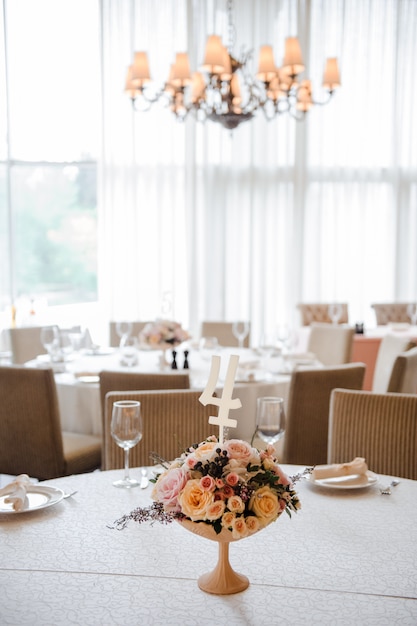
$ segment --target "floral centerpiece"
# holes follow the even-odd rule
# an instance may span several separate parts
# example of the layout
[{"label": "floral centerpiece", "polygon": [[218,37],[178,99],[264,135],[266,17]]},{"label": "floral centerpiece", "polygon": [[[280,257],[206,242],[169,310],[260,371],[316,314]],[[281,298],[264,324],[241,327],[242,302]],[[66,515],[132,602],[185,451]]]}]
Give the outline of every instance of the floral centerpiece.
[{"label": "floral centerpiece", "polygon": [[240,539],[256,532],[277,519],[284,511],[289,515],[300,508],[300,503],[291,481],[277,463],[272,445],[264,451],[257,450],[244,441],[235,439],[226,440],[221,446],[214,435],[203,442],[187,449],[179,458],[175,460],[158,476],[152,492],[152,498],[163,507],[164,512],[179,520],[185,519],[209,525],[217,536],[223,529],[227,531],[229,541]]},{"label": "floral centerpiece", "polygon": [[162,470],[154,480],[152,495],[153,503],[148,507],[136,509],[115,522],[115,527],[122,530],[130,520],[138,522],[155,521],[166,523],[177,521],[189,531],[219,543],[219,559],[215,569],[199,578],[198,583],[201,589],[210,593],[221,594],[235,593],[246,589],[249,584],[247,577],[237,573],[231,568],[228,558],[229,544],[258,532],[276,520],[285,511],[289,516],[302,508],[293,484],[305,473],[289,478],[279,465],[272,445],[265,450],[258,450],[245,441],[238,439],[224,439],[224,428],[236,427],[236,422],[228,418],[229,409],[240,408],[240,400],[232,398],[233,382],[239,358],[236,354],[231,356],[221,399],[212,395],[220,369],[220,357],[216,354],[212,359],[211,372],[205,389],[200,398],[202,405],[211,404],[219,406],[219,416],[209,416],[209,423],[219,425],[219,438],[211,436],[202,442],[190,446],[177,458],[169,464],[162,460]]},{"label": "floral centerpiece", "polygon": [[274,455],[274,449],[271,445],[265,450],[257,450],[245,441],[236,439],[225,440],[221,445],[215,436],[210,436],[205,441],[187,448],[180,457],[168,464],[163,463],[162,472],[155,478],[152,493],[153,504],[145,508],[138,508],[116,521],[116,527],[122,530],[130,520],[141,523],[147,521],[167,523],[176,520],[188,530],[209,539],[219,542],[219,561],[214,571],[200,577],[198,583],[200,588],[210,593],[229,594],[244,590],[249,584],[248,578],[232,570],[228,558],[228,543],[253,535],[275,521],[285,511],[289,516],[300,509],[301,505],[293,484],[303,474],[289,478],[279,465]]},{"label": "floral centerpiece", "polygon": [[146,324],[139,336],[140,343],[145,347],[152,349],[166,350],[167,349],[174,348],[191,337],[189,333],[183,329],[180,323],[174,321],[159,319],[154,322]]}]

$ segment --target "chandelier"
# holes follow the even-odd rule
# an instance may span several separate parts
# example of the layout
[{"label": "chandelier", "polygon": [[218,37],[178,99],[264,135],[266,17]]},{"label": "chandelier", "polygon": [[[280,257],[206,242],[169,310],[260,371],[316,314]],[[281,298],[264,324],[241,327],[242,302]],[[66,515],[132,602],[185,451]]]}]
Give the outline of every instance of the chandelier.
[{"label": "chandelier", "polygon": [[127,72],[125,92],[131,99],[135,110],[146,111],[156,102],[163,100],[178,120],[184,120],[190,113],[194,113],[198,121],[212,120],[231,130],[250,120],[261,109],[267,120],[272,120],[278,115],[286,113],[298,120],[303,119],[312,106],[327,104],[340,84],[337,58],[328,58],[325,67],[322,86],[327,97],[320,101],[313,98],[311,81],[301,76],[305,69],[298,37],[288,37],[285,42],[285,51],[282,67],[276,67],[272,45],[263,45],[259,52],[258,69],[254,78],[247,67],[254,51],[243,51],[239,59],[233,56],[234,27],[232,17],[234,1],[228,0],[228,26],[229,40],[226,48],[219,35],[208,36],[201,71],[191,72],[187,53],[177,53],[175,61],[171,66],[168,79],[159,91],[155,91],[152,85],[147,55],[145,51],[134,52],[134,59]]}]

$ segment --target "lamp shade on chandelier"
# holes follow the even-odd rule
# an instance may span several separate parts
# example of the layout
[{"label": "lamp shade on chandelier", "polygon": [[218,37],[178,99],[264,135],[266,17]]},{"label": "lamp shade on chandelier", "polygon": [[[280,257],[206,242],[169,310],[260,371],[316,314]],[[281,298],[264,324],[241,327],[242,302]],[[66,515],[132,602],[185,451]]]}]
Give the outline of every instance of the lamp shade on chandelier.
[{"label": "lamp shade on chandelier", "polygon": [[[142,111],[148,110],[154,102],[163,101],[179,120],[184,120],[190,113],[194,113],[198,121],[212,120],[231,130],[252,119],[261,109],[267,120],[272,120],[278,115],[286,113],[298,120],[303,119],[312,106],[327,104],[340,84],[337,58],[328,58],[325,65],[322,87],[325,95],[322,100],[317,100],[313,95],[311,80],[302,77],[305,68],[298,37],[288,37],[285,42],[285,52],[281,67],[276,66],[272,45],[263,45],[259,51],[257,72],[253,77],[247,64],[252,57],[252,51],[241,54],[240,59],[232,55],[233,42],[224,45],[219,35],[210,35],[207,40],[204,59],[199,71],[191,72],[188,54],[184,52],[177,53],[167,80],[161,89],[155,90],[152,83],[147,55],[145,51],[135,52],[133,61],[127,72],[125,92],[131,98],[135,110]],[[228,1],[229,33],[234,32],[232,21],[232,2]]]}]

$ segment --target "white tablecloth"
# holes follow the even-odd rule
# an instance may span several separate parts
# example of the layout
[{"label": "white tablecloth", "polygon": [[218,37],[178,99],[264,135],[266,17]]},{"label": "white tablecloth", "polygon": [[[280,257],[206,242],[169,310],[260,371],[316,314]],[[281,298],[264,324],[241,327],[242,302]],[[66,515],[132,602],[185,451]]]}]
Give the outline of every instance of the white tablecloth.
[{"label": "white tablecloth", "polygon": [[[200,575],[213,569],[217,561],[217,545],[187,532],[175,522],[169,526],[131,523],[123,532],[109,528],[116,519],[138,506],[148,504],[150,489],[120,490],[111,485],[121,470],[62,478],[48,483],[68,490],[79,489],[74,497],[41,511],[19,515],[0,515],[1,550],[0,581],[2,592],[0,619],[2,626],[75,625],[193,625],[262,626],[266,624],[369,626],[415,625],[417,621],[417,544],[415,540],[417,512],[417,482],[403,479],[390,496],[381,496],[377,485],[364,490],[324,491],[302,481],[297,487],[303,508],[290,519],[284,514],[264,531],[230,546],[230,561],[233,568],[249,577],[250,585],[244,592],[229,596],[214,596],[201,591],[196,582]],[[390,479],[382,476],[380,484],[387,485]],[[291,474],[298,468],[287,468]],[[140,476],[139,469],[131,473]]]},{"label": "white tablecloth", "polygon": [[[67,364],[67,372],[56,374],[56,380],[62,429],[66,431],[100,435],[102,431],[102,424],[99,387],[98,383],[83,383],[73,374],[97,374],[102,370],[119,370],[137,372],[159,372],[158,363],[158,353],[141,352],[139,365],[128,369],[120,367],[120,355],[116,352],[106,356],[82,356]],[[276,374],[269,380],[263,380],[264,374],[259,368],[255,374],[256,381],[250,382],[235,382],[233,397],[240,398],[243,407],[230,412],[230,417],[237,420],[239,426],[229,435],[250,441],[255,429],[256,401],[258,396],[279,396],[287,399],[290,378],[289,374]],[[202,360],[197,352],[191,352],[189,357],[190,361],[190,375],[192,387],[201,390],[205,387],[208,377],[210,363]],[[219,396],[222,392],[221,380],[225,376],[230,354],[240,351],[223,350],[221,354],[222,362],[219,385],[216,390]],[[260,359],[249,350],[244,350],[239,357],[243,366]],[[183,353],[179,351],[178,365],[182,365]],[[249,371],[239,370],[238,374],[247,376]]]}]

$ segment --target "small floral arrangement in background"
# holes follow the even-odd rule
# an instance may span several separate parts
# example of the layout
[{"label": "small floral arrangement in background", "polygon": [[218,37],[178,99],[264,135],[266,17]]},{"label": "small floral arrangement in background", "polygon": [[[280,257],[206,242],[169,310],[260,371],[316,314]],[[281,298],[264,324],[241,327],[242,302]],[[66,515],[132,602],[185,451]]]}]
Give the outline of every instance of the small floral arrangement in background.
[{"label": "small floral arrangement in background", "polygon": [[140,343],[153,349],[166,349],[175,347],[184,341],[190,338],[189,333],[183,329],[180,323],[174,321],[164,320],[156,320],[155,322],[147,324],[139,334]]},{"label": "small floral arrangement in background", "polygon": [[298,477],[289,478],[278,465],[272,445],[264,451],[257,450],[244,440],[232,439],[220,444],[215,436],[211,436],[203,442],[189,447],[183,454],[168,465],[155,481],[152,497],[155,502],[150,507],[137,509],[116,522],[116,527],[123,528],[129,520],[140,522],[147,521],[160,521],[165,523],[175,520],[187,519],[193,522],[211,525],[218,535],[224,528],[230,531],[233,539],[241,539],[258,531],[277,519],[285,511],[289,516],[302,507],[294,488],[293,484]]}]

